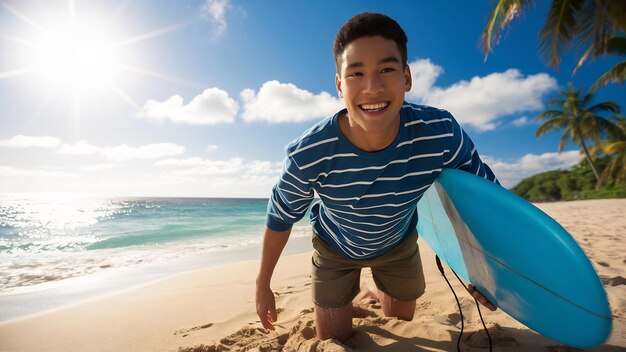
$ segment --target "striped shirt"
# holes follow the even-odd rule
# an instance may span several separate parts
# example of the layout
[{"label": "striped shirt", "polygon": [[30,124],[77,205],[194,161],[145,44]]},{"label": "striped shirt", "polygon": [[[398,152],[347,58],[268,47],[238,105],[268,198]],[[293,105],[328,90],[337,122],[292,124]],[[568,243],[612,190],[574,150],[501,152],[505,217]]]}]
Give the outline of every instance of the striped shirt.
[{"label": "striped shirt", "polygon": [[343,136],[339,129],[338,118],[343,111],[318,123],[286,147],[286,156],[281,177],[273,189],[268,205],[266,224],[269,228],[278,231],[286,230],[303,217],[313,200],[315,191],[320,197],[311,207],[311,223],[314,231],[339,254],[352,259],[372,259],[385,253],[404,239],[417,224],[417,202],[444,167],[461,169],[496,182],[496,177],[488,166],[482,162],[471,140],[449,112],[431,107],[405,103],[400,111],[401,125],[395,140],[385,149],[377,152],[366,152],[357,148]]}]

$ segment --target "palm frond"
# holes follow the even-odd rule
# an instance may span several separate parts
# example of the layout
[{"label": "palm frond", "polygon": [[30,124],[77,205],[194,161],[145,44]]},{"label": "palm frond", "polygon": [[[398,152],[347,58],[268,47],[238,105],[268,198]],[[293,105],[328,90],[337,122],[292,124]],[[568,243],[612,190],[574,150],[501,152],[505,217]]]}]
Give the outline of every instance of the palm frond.
[{"label": "palm frond", "polygon": [[539,127],[535,133],[536,137],[539,137],[548,132],[552,130],[559,130],[566,126],[567,126],[567,121],[564,117],[560,119],[556,118],[552,119],[545,122]]},{"label": "palm frond", "polygon": [[608,2],[607,7],[608,5],[608,10],[609,18],[611,22],[617,31],[626,32],[626,2],[621,0],[603,0]]},{"label": "palm frond", "polygon": [[593,49],[592,47],[588,47],[585,52],[581,57],[578,62],[572,74],[575,75],[589,57]]},{"label": "palm frond", "polygon": [[548,110],[544,111],[536,117],[536,120],[540,121],[559,118],[560,116],[564,115],[564,112],[560,110],[556,110],[552,109],[553,110]]},{"label": "palm frond", "polygon": [[612,142],[607,142],[603,144],[602,148],[605,153],[609,154],[620,153],[625,153],[626,155],[626,141],[616,141]]},{"label": "palm frond", "polygon": [[589,110],[587,111],[594,112],[605,111],[612,112],[616,114],[620,113],[620,107],[617,103],[610,101],[606,101],[604,102],[598,103],[586,109]]},{"label": "palm frond", "polygon": [[560,154],[564,148],[566,143],[567,143],[568,139],[573,139],[571,140],[575,141],[575,134],[573,133],[573,129],[569,127],[567,127],[561,137],[557,150]]},{"label": "palm frond", "polygon": [[498,0],[494,8],[488,16],[487,24],[483,30],[479,40],[479,44],[485,56],[485,60],[493,48],[499,41],[503,31],[511,22],[515,18],[531,5],[535,1],[531,0]]},{"label": "palm frond", "polygon": [[[560,98],[551,98],[547,100],[547,104],[550,105],[563,105],[565,102],[565,100]],[[564,91],[560,92],[563,93],[563,92]]]},{"label": "palm frond", "polygon": [[597,79],[597,81],[591,86],[590,91],[595,91],[602,86],[611,82],[622,84],[626,79],[626,60],[617,64],[612,68],[610,69]]},{"label": "palm frond", "polygon": [[547,17],[546,22],[540,32],[539,38],[539,46],[540,52],[546,59],[550,65],[556,68],[560,65],[560,55],[565,49],[569,47],[574,36],[577,30],[577,15],[584,4],[584,0],[553,0]]},{"label": "palm frond", "polygon": [[592,53],[593,59],[605,53],[608,40],[615,32],[613,24],[609,16],[609,9],[607,0],[591,0],[585,2],[583,7],[578,13],[578,45],[582,48],[590,48]]},{"label": "palm frond", "polygon": [[620,56],[626,55],[626,37],[622,36],[617,36],[609,39],[607,43],[607,53]]}]

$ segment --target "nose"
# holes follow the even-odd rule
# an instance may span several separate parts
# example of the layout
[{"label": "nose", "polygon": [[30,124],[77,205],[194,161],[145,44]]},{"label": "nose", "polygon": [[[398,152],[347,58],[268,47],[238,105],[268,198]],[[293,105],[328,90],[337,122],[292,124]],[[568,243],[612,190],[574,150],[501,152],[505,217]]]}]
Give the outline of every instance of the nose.
[{"label": "nose", "polygon": [[380,76],[376,74],[372,75],[368,75],[365,80],[364,93],[370,95],[376,95],[380,93],[384,90],[384,86],[382,80]]}]

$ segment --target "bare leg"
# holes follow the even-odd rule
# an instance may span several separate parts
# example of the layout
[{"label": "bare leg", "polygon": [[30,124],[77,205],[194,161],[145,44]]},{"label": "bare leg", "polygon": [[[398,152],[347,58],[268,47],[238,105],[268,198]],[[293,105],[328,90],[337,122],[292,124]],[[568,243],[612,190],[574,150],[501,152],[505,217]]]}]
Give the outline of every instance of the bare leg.
[{"label": "bare leg", "polygon": [[402,320],[411,321],[414,315],[416,306],[416,300],[408,301],[403,301],[397,300],[386,294],[382,291],[378,289],[378,297],[382,307],[383,313],[388,317],[396,317]]},{"label": "bare leg", "polygon": [[366,300],[374,299],[375,300],[379,300],[378,294],[377,293],[366,286],[361,290],[353,300],[353,304],[359,304]]},{"label": "bare leg", "polygon": [[315,305],[315,312],[316,330],[317,338],[321,340],[332,339],[336,339],[342,342],[347,341],[352,335],[352,303],[347,304],[349,305],[337,308],[325,308]]}]

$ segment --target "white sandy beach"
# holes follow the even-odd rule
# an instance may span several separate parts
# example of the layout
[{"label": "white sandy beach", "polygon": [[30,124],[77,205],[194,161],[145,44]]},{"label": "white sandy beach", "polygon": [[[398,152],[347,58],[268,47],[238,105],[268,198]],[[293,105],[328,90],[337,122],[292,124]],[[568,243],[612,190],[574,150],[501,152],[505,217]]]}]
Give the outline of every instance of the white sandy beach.
[{"label": "white sandy beach", "polygon": [[[275,351],[455,351],[460,327],[460,318],[453,295],[436,268],[433,252],[420,239],[421,251],[427,284],[426,293],[419,299],[414,320],[409,322],[384,317],[376,301],[364,301],[355,307],[355,336],[344,345],[334,341],[321,342],[315,339],[309,275],[310,252],[286,256],[279,261],[273,280],[279,314],[276,332],[267,332],[260,327],[254,308],[254,283],[259,261],[251,260],[188,272],[86,302],[6,323],[0,324],[0,351]],[[626,199],[550,203],[538,204],[540,208],[553,217],[573,235],[590,258],[605,286],[613,314],[613,331],[608,341],[593,351],[626,351]],[[493,312],[482,309],[496,351],[566,351],[573,350],[539,335],[514,320],[501,311]],[[486,340],[474,303],[456,280],[451,280],[460,299],[465,317],[465,332],[461,347],[463,351],[486,351]],[[374,285],[367,270],[363,275],[362,285]]]}]

